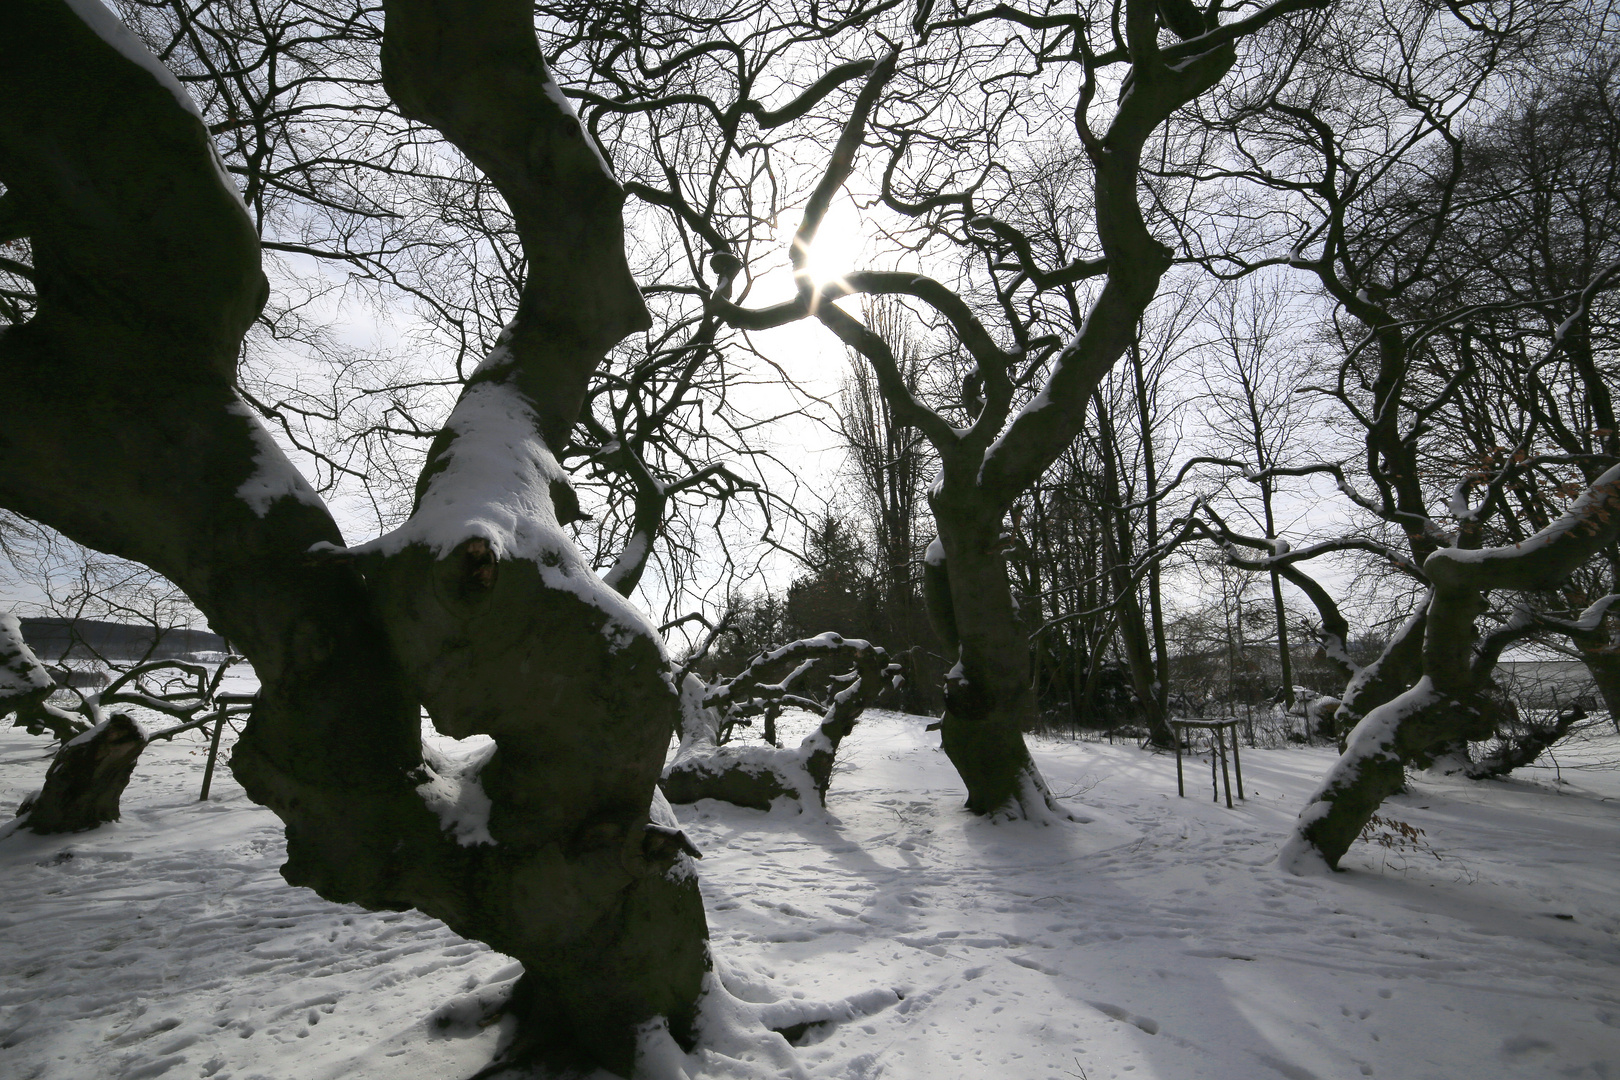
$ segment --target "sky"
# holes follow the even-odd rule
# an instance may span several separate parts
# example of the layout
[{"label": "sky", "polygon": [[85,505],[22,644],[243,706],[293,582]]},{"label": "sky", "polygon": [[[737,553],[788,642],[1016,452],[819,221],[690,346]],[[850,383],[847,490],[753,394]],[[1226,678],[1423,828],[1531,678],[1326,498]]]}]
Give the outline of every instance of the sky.
[{"label": "sky", "polygon": [[[795,474],[784,483],[805,513],[814,513],[846,492],[843,455],[824,406],[811,404],[812,415],[784,420],[767,436]],[[849,366],[846,350],[812,319],[797,324],[755,335],[755,341],[812,397],[834,402]],[[374,354],[410,354],[420,327],[403,310],[380,311],[339,289],[308,309],[310,320],[329,329],[339,345]],[[871,264],[878,253],[869,238],[883,222],[863,219],[856,202],[870,203],[869,194],[858,201],[846,194],[835,199],[811,250],[809,266],[813,279],[826,280],[845,270]],[[1342,504],[1314,480],[1288,489],[1279,499],[1285,534],[1296,541],[1310,534],[1339,530],[1347,525]],[[779,223],[778,242],[784,253],[775,270],[761,278],[749,303],[757,305],[791,295],[794,286],[786,267],[785,251],[798,221],[786,214]],[[376,535],[377,521],[371,507],[350,494],[331,500],[331,507],[349,541],[359,543]],[[1192,403],[1183,416],[1184,447],[1202,449],[1212,433],[1208,412],[1199,407],[1197,388],[1179,395]],[[791,558],[778,551],[763,554],[757,583],[781,588],[798,569]],[[287,380],[317,382],[325,377],[291,350],[283,350],[274,360]],[[342,272],[295,255],[281,256],[293,270],[319,277],[336,286],[344,280]],[[757,413],[781,412],[797,404],[784,392],[755,387],[747,393],[758,398]],[[1202,586],[1193,578],[1183,574],[1173,584],[1189,602]],[[658,613],[667,607],[654,582],[647,583],[647,605]],[[307,477],[316,475],[309,460],[293,454]],[[1344,574],[1331,570],[1325,575],[1331,584],[1344,584]],[[1216,490],[1215,480],[1189,485],[1194,490]],[[38,600],[25,589],[16,592],[12,600]],[[856,190],[867,181],[856,175],[848,188]],[[1161,461],[1161,471],[1168,473],[1176,461]],[[81,0],[98,11],[97,0]]]}]

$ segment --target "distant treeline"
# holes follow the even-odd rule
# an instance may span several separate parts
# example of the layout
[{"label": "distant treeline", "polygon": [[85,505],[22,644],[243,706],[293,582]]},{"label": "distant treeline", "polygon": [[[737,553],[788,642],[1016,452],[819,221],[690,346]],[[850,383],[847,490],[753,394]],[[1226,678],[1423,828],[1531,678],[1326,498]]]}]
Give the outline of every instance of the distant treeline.
[{"label": "distant treeline", "polygon": [[94,620],[53,617],[20,618],[23,635],[28,645],[43,662],[54,663],[63,660],[135,660],[143,658],[181,658],[200,653],[227,651],[225,638],[210,632],[186,628],[168,628]]}]

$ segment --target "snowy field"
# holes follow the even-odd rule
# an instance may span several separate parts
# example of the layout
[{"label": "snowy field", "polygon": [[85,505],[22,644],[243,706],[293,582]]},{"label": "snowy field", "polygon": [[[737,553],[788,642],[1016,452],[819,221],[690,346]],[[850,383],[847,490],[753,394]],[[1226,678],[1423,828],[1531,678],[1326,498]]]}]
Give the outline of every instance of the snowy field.
[{"label": "snowy field", "polygon": [[[907,1080],[1251,1080],[1577,1078],[1620,1080],[1620,771],[1580,765],[1620,759],[1613,729],[1506,783],[1421,778],[1383,813],[1423,830],[1426,849],[1356,845],[1338,875],[1296,879],[1272,866],[1280,841],[1330,754],[1318,748],[1243,752],[1249,799],[1232,811],[1210,801],[1207,773],[1190,772],[1189,798],[1176,798],[1174,760],[1121,745],[1035,740],[1035,754],[1055,790],[1084,824],[992,826],[963,813],[957,778],[919,717],[876,712],[847,741],[826,815],[751,811],[709,802],[676,810],[706,858],[700,863],[717,964],[729,992],[747,1002],[840,1002],[843,1019],[802,1035],[798,1071],[713,1058],[699,1075]],[[123,800],[124,820],[89,833],[41,838],[21,831],[0,839],[0,1070],[5,1080],[378,1078],[460,1080],[490,1060],[504,1027],[489,1011],[516,965],[419,914],[370,914],[282,884],[280,826],[221,770],[208,803],[197,802],[205,742],[185,736],[147,751]],[[0,805],[6,814],[43,778],[49,745],[10,728],[0,731]]]}]

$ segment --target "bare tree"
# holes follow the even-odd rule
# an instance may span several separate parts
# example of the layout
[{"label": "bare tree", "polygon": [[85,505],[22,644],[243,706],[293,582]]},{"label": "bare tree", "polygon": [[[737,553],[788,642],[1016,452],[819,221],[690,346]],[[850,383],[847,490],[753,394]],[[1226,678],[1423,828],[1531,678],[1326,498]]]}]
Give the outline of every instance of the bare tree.
[{"label": "bare tree", "polygon": [[[837,425],[858,487],[860,507],[871,539],[879,605],[872,634],[894,652],[906,673],[902,691],[903,708],[911,712],[931,711],[939,703],[933,687],[923,683],[943,670],[928,663],[935,646],[922,606],[920,537],[926,502],[926,483],[933,470],[927,442],[917,430],[901,422],[878,387],[870,367],[856,355],[842,392]],[[897,342],[896,352],[901,373],[913,393],[920,393],[923,360],[916,346],[906,344],[908,314],[899,304],[872,303],[863,316],[885,339]]]},{"label": "bare tree", "polygon": [[[1513,378],[1481,381],[1483,328],[1527,306],[1475,272],[1460,274],[1462,252],[1482,237],[1477,216],[1488,202],[1475,180],[1476,136],[1504,94],[1549,61],[1582,49],[1585,7],[1480,5],[1468,10],[1375,5],[1326,17],[1312,47],[1278,52],[1279,73],[1229,95],[1187,131],[1220,165],[1174,177],[1181,182],[1236,175],[1275,194],[1239,209],[1248,242],[1199,252],[1207,267],[1239,277],[1279,264],[1300,271],[1330,304],[1339,363],[1310,389],[1332,403],[1358,444],[1357,462],[1319,461],[1244,471],[1255,484],[1308,475],[1330,479],[1370,525],[1350,535],[1292,548],[1266,536],[1251,536],[1210,514],[1211,531],[1242,566],[1277,573],[1303,590],[1319,608],[1324,645],[1348,676],[1339,722],[1353,726],[1343,758],[1303,814],[1287,858],[1296,866],[1337,861],[1382,798],[1399,786],[1405,764],[1425,764],[1467,739],[1487,738],[1494,729],[1488,678],[1502,647],[1535,631],[1587,635],[1608,604],[1602,600],[1569,618],[1491,610],[1483,598],[1491,591],[1555,588],[1612,541],[1606,520],[1610,458],[1556,447],[1554,412],[1522,403],[1545,402],[1560,366],[1579,342],[1578,327],[1614,282],[1615,270],[1592,263],[1564,296],[1563,320],[1528,344]],[[1417,586],[1421,600],[1375,662],[1359,666],[1346,648],[1350,628],[1333,597],[1303,569],[1313,559],[1344,552],[1364,552]],[[1551,513],[1525,515],[1518,492],[1555,478],[1560,497]],[[1492,409],[1502,419],[1458,461],[1456,435],[1480,427]],[[1475,619],[1494,614],[1496,627],[1479,641]]]},{"label": "bare tree", "polygon": [[[688,673],[683,681],[681,744],[659,783],[672,803],[690,803],[707,797],[761,810],[769,810],[774,800],[785,797],[810,805],[825,805],[838,748],[867,707],[898,672],[883,649],[830,632],[761,652],[736,676],[707,683]],[[780,748],[774,734],[774,719],[788,706],[822,714],[822,722],[794,749]],[[755,715],[765,717],[767,746],[744,746],[728,741],[739,723],[748,724]]]},{"label": "bare tree", "polygon": [[[658,1016],[687,1039],[707,960],[702,906],[682,853],[649,828],[649,804],[678,707],[656,633],[588,568],[557,524],[567,482],[549,447],[563,445],[605,351],[648,318],[624,257],[618,185],[559,93],[536,46],[528,4],[389,3],[383,40],[384,83],[403,113],[439,127],[499,190],[514,219],[529,270],[516,312],[435,439],[409,520],[365,552],[347,551],[327,509],[270,440],[233,388],[239,345],[267,297],[256,227],[186,93],[140,44],[99,7],[29,0],[0,11],[2,217],[29,240],[36,309],[0,333],[0,360],[8,373],[0,501],[86,545],[144,563],[181,586],[207,617],[251,658],[263,686],[231,764],[244,787],[288,822],[288,880],[376,908],[418,907],[526,962],[526,978],[511,1007],[526,1020],[517,1052],[631,1071],[639,1027]],[[492,733],[501,749],[476,779],[491,799],[490,844],[463,845],[417,789],[435,790],[420,744],[419,703],[451,734]]]},{"label": "bare tree", "polygon": [[[929,497],[939,534],[926,559],[926,593],[936,630],[960,660],[947,679],[943,746],[965,782],[969,809],[993,816],[1045,818],[1057,810],[1020,734],[1036,719],[1027,640],[1012,601],[1003,552],[1005,515],[1079,434],[1092,393],[1128,347],[1173,255],[1150,231],[1138,201],[1143,146],[1172,114],[1216,84],[1236,60],[1236,42],[1311,4],[1288,1],[1248,10],[1222,26],[1215,11],[1173,24],[1180,41],[1163,45],[1158,6],[1129,0],[1091,18],[1089,13],[1035,15],[1004,7],[917,19],[918,44],[892,53],[873,70],[810,201],[793,244],[799,295],[773,307],[749,310],[718,296],[712,306],[735,327],[765,328],[813,316],[871,363],[880,388],[901,421],[923,433],[940,460],[940,476]],[[958,243],[979,293],[967,296],[930,276],[907,271],[860,271],[820,286],[806,273],[807,253],[830,203],[849,177],[870,122],[880,144],[884,209],[916,227],[919,241]],[[1054,265],[1022,228],[1018,192],[995,183],[999,169],[960,154],[969,141],[1013,136],[998,125],[1014,116],[1054,138],[1067,123],[1089,170],[1089,251]],[[898,296],[935,318],[971,363],[954,416],[929,407],[906,386],[891,344],[834,302],[851,293]],[[1019,62],[1073,66],[1080,96],[1072,114],[1031,117],[1014,70]],[[1100,102],[1103,82],[1125,88],[1112,110]],[[891,106],[875,109],[893,79],[906,89]],[[972,134],[948,125],[963,114],[973,118]],[[988,329],[980,313],[1001,319],[997,334]],[[1022,27],[1011,50],[1003,27]]]},{"label": "bare tree", "polygon": [[[1210,452],[1242,458],[1246,469],[1257,478],[1252,486],[1259,511],[1244,507],[1261,537],[1271,542],[1280,536],[1276,502],[1278,480],[1271,470],[1296,463],[1308,418],[1306,406],[1297,392],[1306,377],[1303,365],[1288,365],[1287,293],[1275,282],[1255,287],[1225,290],[1212,311],[1218,331],[1209,365],[1203,369],[1204,383],[1209,392],[1204,414],[1219,442]],[[1294,704],[1294,686],[1287,611],[1283,600],[1282,577],[1275,569],[1269,573],[1273,618],[1283,701],[1291,708]]]},{"label": "bare tree", "polygon": [[[33,716],[44,723],[57,720],[57,735],[65,742],[53,758],[41,789],[24,800],[17,810],[23,826],[40,834],[80,831],[120,818],[120,798],[144,749],[153,742],[213,726],[214,734],[207,767],[210,779],[220,734],[226,721],[247,716],[251,709],[246,696],[221,691],[224,674],[243,658],[229,655],[208,665],[173,659],[154,660],[134,665],[101,690],[86,693],[69,687],[78,704],[66,708],[42,701]],[[120,706],[138,706],[149,717],[163,718],[156,722],[138,720],[131,712],[108,712]],[[26,708],[19,713],[19,723],[30,716]]]}]

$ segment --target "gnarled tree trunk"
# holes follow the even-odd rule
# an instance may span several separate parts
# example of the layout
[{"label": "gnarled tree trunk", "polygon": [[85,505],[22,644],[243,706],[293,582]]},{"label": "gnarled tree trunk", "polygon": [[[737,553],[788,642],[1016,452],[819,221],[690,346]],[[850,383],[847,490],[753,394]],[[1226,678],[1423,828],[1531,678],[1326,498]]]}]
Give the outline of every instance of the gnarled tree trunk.
[{"label": "gnarled tree trunk", "polygon": [[941,536],[929,550],[929,612],[938,633],[959,661],[946,675],[944,715],[941,724],[942,746],[967,788],[966,808],[977,814],[1041,818],[1062,814],[1051,797],[1022,737],[1038,715],[1035,694],[1029,678],[1029,643],[1016,615],[1002,547],[1000,514],[962,512],[931,497]]},{"label": "gnarled tree trunk", "polygon": [[[691,803],[707,797],[766,811],[776,799],[784,796],[824,806],[839,745],[886,686],[885,678],[895,672],[884,650],[865,641],[826,633],[813,638],[803,639],[759,655],[736,677],[715,687],[707,686],[694,675],[687,675],[682,694],[681,744],[676,756],[665,771],[659,786],[672,803]],[[773,708],[784,702],[808,709],[820,707],[824,720],[796,749],[718,743],[723,709],[733,719]],[[807,696],[799,685],[814,670],[827,689],[822,699]],[[847,662],[851,670],[840,676],[834,673]]]},{"label": "gnarled tree trunk", "polygon": [[27,815],[26,826],[35,833],[44,834],[83,831],[120,818],[119,800],[148,741],[144,732],[128,715],[115,714],[98,726],[63,745],[49,767],[42,789],[23,803],[18,812]]},{"label": "gnarled tree trunk", "polygon": [[[287,822],[287,880],[369,908],[418,908],[524,961],[517,1054],[630,1073],[640,1032],[662,1017],[686,1040],[707,963],[705,919],[689,862],[648,820],[663,749],[676,721],[676,700],[659,640],[642,619],[593,575],[557,527],[573,500],[547,449],[567,431],[602,352],[646,318],[623,257],[619,188],[545,71],[526,3],[389,3],[385,71],[404,112],[440,127],[497,185],[514,211],[530,276],[509,332],[469,385],[430,456],[411,521],[361,554],[346,552],[331,516],[234,393],[239,342],[267,295],[255,231],[182,88],[108,15],[92,26],[59,0],[17,0],[0,8],[0,171],[5,213],[32,242],[39,307],[32,321],[0,331],[0,504],[46,523],[83,544],[147,564],[175,582],[252,661],[263,686],[231,765],[245,789]],[[499,749],[479,777],[439,778],[422,757],[418,703],[450,734],[492,733]],[[455,788],[479,783],[491,799],[488,822],[471,822]]]},{"label": "gnarled tree trunk", "polygon": [[1586,560],[1620,535],[1620,469],[1619,465],[1600,476],[1561,518],[1520,544],[1484,549],[1441,548],[1425,559],[1424,572],[1433,585],[1423,622],[1423,675],[1410,689],[1372,710],[1350,731],[1345,751],[1300,814],[1293,836],[1285,843],[1279,862],[1298,873],[1325,865],[1334,869],[1383,800],[1403,786],[1405,762],[1425,758],[1439,743],[1487,738],[1495,728],[1481,690],[1500,650],[1485,649],[1475,656],[1476,620],[1485,609],[1485,592],[1495,589],[1536,590],[1556,587]]}]

